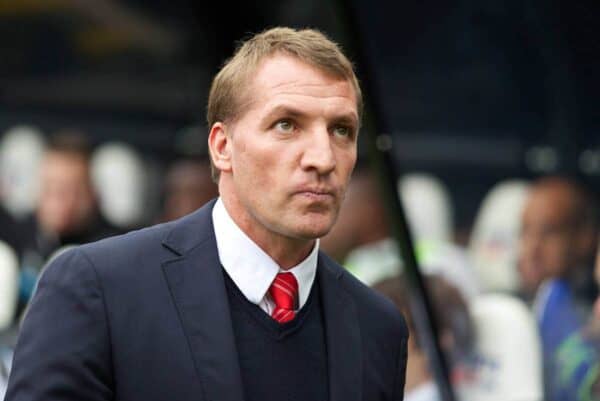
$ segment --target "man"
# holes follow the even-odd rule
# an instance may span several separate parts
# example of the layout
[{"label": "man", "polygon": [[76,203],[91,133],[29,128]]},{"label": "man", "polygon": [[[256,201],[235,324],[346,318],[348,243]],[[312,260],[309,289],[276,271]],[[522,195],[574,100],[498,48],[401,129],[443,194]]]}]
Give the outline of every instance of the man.
[{"label": "man", "polygon": [[90,172],[90,159],[91,151],[84,134],[74,131],[62,131],[50,139],[40,166],[40,192],[34,214],[27,219],[30,233],[28,247],[38,253],[44,259],[51,255],[56,249],[65,244],[80,244],[97,240],[117,232],[102,216],[99,211],[96,194],[92,182]]},{"label": "man", "polygon": [[524,209],[520,248],[519,268],[525,292],[530,297],[535,293],[534,308],[540,331],[544,361],[544,371],[547,400],[563,400],[557,379],[557,372],[563,368],[556,362],[563,346],[569,337],[580,330],[591,310],[596,294],[596,289],[593,278],[593,268],[598,229],[595,204],[588,193],[572,180],[561,177],[546,177],[537,181],[530,190]]},{"label": "man", "polygon": [[[536,292],[543,281],[549,278],[559,278],[568,280],[575,285],[584,287],[592,282],[592,272],[597,226],[595,205],[584,189],[573,181],[563,177],[545,177],[534,183],[527,198],[523,214],[518,265],[522,284],[522,290],[526,298],[531,298]],[[588,298],[593,299],[593,294]]]},{"label": "man", "polygon": [[54,252],[62,246],[87,243],[118,233],[99,213],[95,192],[90,178],[90,148],[83,134],[73,131],[62,131],[50,139],[41,162],[39,175],[40,191],[34,213],[26,217],[22,223],[23,237],[19,252],[21,256],[21,291],[19,303],[19,312],[22,310],[31,295],[38,275],[43,265]]},{"label": "man", "polygon": [[318,238],[328,233],[335,220],[356,156],[356,137],[359,125],[360,91],[350,63],[333,43],[316,31],[276,28],[257,35],[243,44],[213,80],[208,103],[209,147],[221,197],[182,219],[86,246],[62,255],[46,269],[21,331],[6,400],[220,400],[313,400],[317,401],[402,400],[406,359],[407,328],[394,306],[364,286],[318,250]]}]

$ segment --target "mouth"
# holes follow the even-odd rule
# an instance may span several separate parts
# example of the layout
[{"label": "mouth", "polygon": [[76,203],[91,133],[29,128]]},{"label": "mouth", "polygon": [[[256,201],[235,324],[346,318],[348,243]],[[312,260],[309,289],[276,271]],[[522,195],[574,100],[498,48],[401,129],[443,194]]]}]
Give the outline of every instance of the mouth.
[{"label": "mouth", "polygon": [[295,193],[296,195],[315,201],[332,201],[335,197],[335,191],[326,189],[306,188],[302,188]]}]

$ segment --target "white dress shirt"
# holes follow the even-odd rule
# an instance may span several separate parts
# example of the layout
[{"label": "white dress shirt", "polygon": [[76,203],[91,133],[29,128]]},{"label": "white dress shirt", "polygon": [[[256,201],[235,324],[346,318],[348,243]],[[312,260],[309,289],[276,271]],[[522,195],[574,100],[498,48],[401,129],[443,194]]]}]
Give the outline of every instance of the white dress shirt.
[{"label": "white dress shirt", "polygon": [[299,309],[304,306],[308,298],[315,278],[317,265],[319,242],[318,238],[311,252],[302,262],[290,269],[284,270],[264,251],[242,231],[229,215],[220,197],[215,204],[212,212],[212,216],[220,262],[237,287],[248,300],[257,305],[270,316],[275,306],[268,292],[269,288],[277,273],[286,271],[292,273],[298,282],[299,292],[298,297]]}]

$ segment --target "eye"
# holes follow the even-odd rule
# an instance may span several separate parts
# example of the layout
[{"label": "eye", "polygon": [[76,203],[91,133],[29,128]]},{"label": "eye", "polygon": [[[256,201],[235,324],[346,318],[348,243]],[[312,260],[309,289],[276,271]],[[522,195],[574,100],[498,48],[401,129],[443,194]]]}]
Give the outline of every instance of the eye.
[{"label": "eye", "polygon": [[295,127],[294,123],[292,121],[283,119],[279,121],[275,124],[275,128],[279,131],[283,133],[291,133],[294,131]]},{"label": "eye", "polygon": [[349,126],[338,125],[333,128],[333,133],[338,136],[344,137],[348,137],[352,136],[352,130]]}]

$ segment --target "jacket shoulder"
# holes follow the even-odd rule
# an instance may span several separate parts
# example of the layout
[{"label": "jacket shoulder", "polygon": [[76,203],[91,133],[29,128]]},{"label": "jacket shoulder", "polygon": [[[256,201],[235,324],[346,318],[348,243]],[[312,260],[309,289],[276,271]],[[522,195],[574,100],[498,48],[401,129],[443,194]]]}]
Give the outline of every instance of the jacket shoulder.
[{"label": "jacket shoulder", "polygon": [[213,201],[191,214],[174,221],[155,225],[79,246],[65,252],[67,257],[56,258],[56,262],[49,264],[44,274],[50,273],[66,262],[77,258],[69,257],[69,254],[73,253],[84,259],[95,270],[99,277],[125,278],[129,275],[137,275],[142,271],[146,273],[161,266],[164,262],[177,258],[212,235],[214,237],[211,215]]}]

